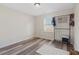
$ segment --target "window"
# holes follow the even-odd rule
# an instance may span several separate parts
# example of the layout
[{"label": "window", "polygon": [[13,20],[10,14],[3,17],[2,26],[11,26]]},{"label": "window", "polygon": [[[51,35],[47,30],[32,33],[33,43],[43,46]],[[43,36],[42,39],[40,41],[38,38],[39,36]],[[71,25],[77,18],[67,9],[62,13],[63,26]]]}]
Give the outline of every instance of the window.
[{"label": "window", "polygon": [[44,18],[44,32],[53,32],[54,26],[53,28],[52,21],[52,17],[46,16]]}]

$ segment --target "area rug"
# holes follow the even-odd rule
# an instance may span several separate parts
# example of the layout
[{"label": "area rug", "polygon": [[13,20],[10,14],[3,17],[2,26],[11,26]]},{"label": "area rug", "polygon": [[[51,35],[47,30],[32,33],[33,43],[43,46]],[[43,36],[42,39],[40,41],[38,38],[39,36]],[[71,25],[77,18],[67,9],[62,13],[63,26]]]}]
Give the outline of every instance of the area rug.
[{"label": "area rug", "polygon": [[39,48],[36,52],[42,55],[69,55],[69,52],[58,48],[56,48],[51,44],[44,44],[43,46]]}]

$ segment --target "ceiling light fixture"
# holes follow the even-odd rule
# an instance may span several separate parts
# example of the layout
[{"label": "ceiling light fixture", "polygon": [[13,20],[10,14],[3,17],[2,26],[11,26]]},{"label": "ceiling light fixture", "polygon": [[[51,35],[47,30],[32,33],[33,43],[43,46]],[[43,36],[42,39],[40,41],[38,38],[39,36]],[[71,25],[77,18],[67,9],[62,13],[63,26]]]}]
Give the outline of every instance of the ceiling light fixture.
[{"label": "ceiling light fixture", "polygon": [[36,7],[40,7],[40,3],[34,3],[35,8]]}]

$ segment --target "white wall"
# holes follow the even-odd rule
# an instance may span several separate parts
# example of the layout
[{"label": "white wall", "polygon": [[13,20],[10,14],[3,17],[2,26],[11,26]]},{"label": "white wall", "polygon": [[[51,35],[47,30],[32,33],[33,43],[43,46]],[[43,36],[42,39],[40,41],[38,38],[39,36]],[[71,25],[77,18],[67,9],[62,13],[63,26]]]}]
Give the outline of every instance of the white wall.
[{"label": "white wall", "polygon": [[[43,22],[44,18],[44,16],[53,16],[51,17],[56,16],[65,15],[69,14],[74,13],[74,9],[71,9],[67,10],[57,11],[52,13],[41,15],[36,17],[36,23],[35,21],[36,25],[35,28],[36,26],[36,31],[35,29],[36,33],[36,36],[39,37],[48,39],[53,40],[54,36],[53,38],[53,33],[50,33],[44,32]],[[67,33],[66,31],[65,33]],[[74,32],[73,31],[73,33],[74,33]],[[73,40],[72,39],[72,41],[73,41]]]},{"label": "white wall", "polygon": [[77,4],[75,11],[75,26],[74,31],[75,29],[75,35],[74,46],[76,51],[79,51],[79,4]]},{"label": "white wall", "polygon": [[[68,10],[64,10],[51,13],[42,15],[36,17],[36,20],[35,17],[21,13],[16,11],[12,10],[0,5],[0,48],[13,44],[20,41],[28,39],[32,37],[34,37],[34,33],[36,37],[39,37],[48,39],[53,40],[53,33],[47,33],[43,31],[43,17],[46,16],[56,16],[69,14],[74,12],[74,10],[72,9]],[[35,29],[35,33],[34,31]]]},{"label": "white wall", "polygon": [[17,12],[17,11],[12,10],[0,5],[0,48],[4,47],[17,42],[28,39],[32,38],[34,35],[34,17],[32,16]]}]

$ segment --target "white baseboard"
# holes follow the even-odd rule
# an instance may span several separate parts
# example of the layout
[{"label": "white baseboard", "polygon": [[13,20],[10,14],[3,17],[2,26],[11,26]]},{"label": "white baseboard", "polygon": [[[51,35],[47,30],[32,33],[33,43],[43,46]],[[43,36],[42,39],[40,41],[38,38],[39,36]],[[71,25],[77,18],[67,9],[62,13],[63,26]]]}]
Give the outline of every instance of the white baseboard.
[{"label": "white baseboard", "polygon": [[34,35],[30,35],[28,36],[21,40],[21,39],[17,41],[16,39],[16,41],[12,41],[6,44],[0,45],[0,48],[4,48],[4,47],[12,45],[22,41],[27,40],[34,38]]}]

